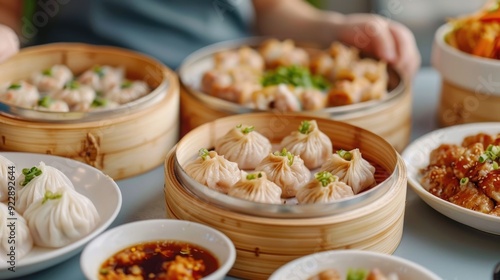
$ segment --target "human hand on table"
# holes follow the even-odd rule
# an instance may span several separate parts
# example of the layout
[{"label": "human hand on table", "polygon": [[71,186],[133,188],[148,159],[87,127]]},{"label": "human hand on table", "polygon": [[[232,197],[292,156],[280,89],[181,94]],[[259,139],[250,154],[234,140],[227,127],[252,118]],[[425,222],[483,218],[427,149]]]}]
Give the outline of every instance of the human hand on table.
[{"label": "human hand on table", "polygon": [[351,14],[342,17],[342,19],[333,24],[333,28],[337,35],[337,39],[343,42],[356,47],[381,59],[386,61],[402,73],[402,75],[408,78],[413,77],[419,68],[421,63],[421,57],[414,37],[411,31],[405,26],[399,23],[377,15],[371,14]]},{"label": "human hand on table", "polygon": [[10,28],[5,25],[0,24],[0,63],[2,62],[16,53],[19,49],[19,41],[14,31]]}]

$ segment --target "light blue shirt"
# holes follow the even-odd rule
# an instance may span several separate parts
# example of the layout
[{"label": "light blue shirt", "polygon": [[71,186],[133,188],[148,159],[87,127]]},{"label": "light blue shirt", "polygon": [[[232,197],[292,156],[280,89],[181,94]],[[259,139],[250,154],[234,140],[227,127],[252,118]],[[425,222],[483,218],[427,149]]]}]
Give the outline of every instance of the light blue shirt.
[{"label": "light blue shirt", "polygon": [[60,8],[60,14],[53,18],[53,22],[40,30],[37,43],[58,42],[85,42],[95,44],[113,45],[132,49],[152,56],[160,60],[171,68],[176,69],[185,57],[194,51],[204,46],[222,41],[250,36],[253,11],[250,0],[93,0],[89,1],[70,1]]}]

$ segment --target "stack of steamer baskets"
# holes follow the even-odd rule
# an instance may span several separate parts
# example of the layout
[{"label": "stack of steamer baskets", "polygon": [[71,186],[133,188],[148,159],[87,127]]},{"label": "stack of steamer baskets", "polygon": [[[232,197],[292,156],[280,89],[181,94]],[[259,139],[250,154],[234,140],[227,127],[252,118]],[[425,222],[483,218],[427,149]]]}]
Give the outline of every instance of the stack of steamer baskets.
[{"label": "stack of steamer baskets", "polygon": [[[304,110],[301,113],[313,116],[333,119],[349,123],[369,130],[381,136],[394,146],[400,153],[409,142],[411,133],[411,86],[395,70],[388,66],[386,70],[388,76],[387,89],[387,94],[380,98],[339,106],[332,106],[320,109]],[[202,124],[219,118],[236,114],[249,113],[262,111],[209,95],[203,88],[203,75],[208,71],[214,68],[214,55],[222,52],[236,50],[247,46],[257,50],[270,38],[251,38],[239,40],[224,42],[205,47],[188,56],[177,71],[181,82],[181,106],[180,110],[181,116],[181,135]],[[321,47],[292,41],[296,47],[303,49],[312,57],[322,51],[328,52],[330,47]],[[364,58],[362,53],[360,57]]]},{"label": "stack of steamer baskets", "polygon": [[26,48],[0,66],[0,85],[8,85],[28,78],[32,73],[45,71],[55,65],[66,65],[76,76],[93,67],[109,66],[124,69],[127,80],[137,80],[146,82],[150,89],[147,94],[139,98],[111,109],[102,110],[61,112],[45,111],[22,107],[0,102],[0,150],[49,154],[71,158],[96,167],[114,179],[121,179],[140,174],[150,170],[162,164],[168,151],[178,140],[179,85],[176,74],[156,60],[141,54],[119,48],[81,44],[58,43]]},{"label": "stack of steamer baskets", "polygon": [[[246,279],[267,279],[274,271],[287,262],[305,255],[327,250],[346,249],[360,249],[392,254],[401,241],[403,227],[407,177],[404,162],[392,145],[381,137],[369,131],[347,123],[329,119],[293,114],[283,114],[266,112],[229,116],[201,125],[187,133],[169,153],[165,162],[165,195],[168,217],[202,223],[222,231],[233,241],[237,250],[237,259],[229,275]],[[254,126],[255,130],[269,139],[272,144],[279,144],[284,137],[297,130],[303,120],[316,120],[319,129],[329,137],[333,146],[333,151],[359,149],[366,160],[376,167],[375,177],[377,182],[374,186],[353,196],[322,204],[298,204],[296,200],[287,200],[280,204],[259,203],[233,197],[209,188],[195,181],[185,170],[186,165],[196,159],[201,148],[214,149],[215,141],[240,124]]]}]

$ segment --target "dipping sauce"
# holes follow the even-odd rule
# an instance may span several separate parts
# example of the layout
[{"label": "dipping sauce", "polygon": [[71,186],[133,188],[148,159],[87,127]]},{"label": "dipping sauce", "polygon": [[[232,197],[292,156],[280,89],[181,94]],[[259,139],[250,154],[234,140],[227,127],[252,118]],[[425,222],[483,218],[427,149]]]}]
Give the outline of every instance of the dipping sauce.
[{"label": "dipping sauce", "polygon": [[183,279],[200,279],[216,271],[219,267],[219,262],[213,254],[204,248],[199,246],[184,242],[167,240],[169,241],[156,241],[137,244],[120,251],[109,258],[101,265],[99,272],[99,279],[162,279],[166,280]]}]

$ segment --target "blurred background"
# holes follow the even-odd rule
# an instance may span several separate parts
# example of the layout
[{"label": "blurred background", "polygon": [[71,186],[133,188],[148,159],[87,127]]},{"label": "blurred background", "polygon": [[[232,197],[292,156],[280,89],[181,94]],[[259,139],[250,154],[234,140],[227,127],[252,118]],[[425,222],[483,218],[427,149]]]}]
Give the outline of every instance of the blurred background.
[{"label": "blurred background", "polygon": [[430,62],[430,55],[432,46],[432,42],[435,30],[449,18],[473,12],[477,10],[485,4],[488,0],[353,0],[347,1],[343,0],[310,0],[311,3],[320,8],[335,10],[344,13],[349,13],[370,12],[380,14],[393,20],[398,21],[406,25],[412,30],[416,37],[418,46],[422,56],[422,66],[429,66]]}]

